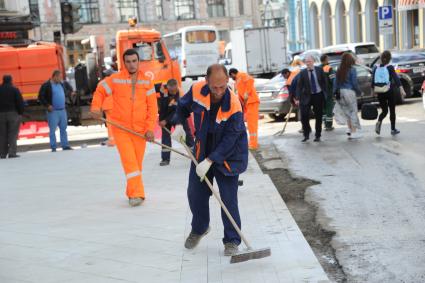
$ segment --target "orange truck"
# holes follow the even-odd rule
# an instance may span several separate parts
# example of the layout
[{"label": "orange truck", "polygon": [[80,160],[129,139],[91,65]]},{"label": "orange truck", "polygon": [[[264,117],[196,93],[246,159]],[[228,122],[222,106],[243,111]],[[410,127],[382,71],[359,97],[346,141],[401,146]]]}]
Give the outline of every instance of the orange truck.
[{"label": "orange truck", "polygon": [[119,70],[124,68],[122,55],[128,48],[133,48],[138,51],[140,60],[140,66],[147,76],[153,80],[157,91],[159,91],[159,87],[161,83],[166,83],[168,80],[173,78],[177,80],[181,87],[181,75],[179,66],[177,60],[172,60],[162,39],[160,32],[150,29],[130,29],[118,31],[116,37],[116,50]]},{"label": "orange truck", "polygon": [[40,87],[47,79],[51,77],[53,70],[60,69],[64,75],[63,47],[54,43],[42,42],[38,42],[24,47],[14,47],[6,45],[0,45],[0,77],[6,74],[12,75],[14,84],[19,88],[23,96],[26,106],[26,116],[31,120],[45,120],[45,110],[37,103],[38,92]]},{"label": "orange truck", "polygon": [[[37,100],[39,89],[43,82],[50,78],[53,70],[59,69],[65,75],[64,60],[64,54],[63,47],[54,43],[39,42],[23,47],[15,47],[4,45],[0,45],[0,78],[5,74],[9,74],[13,76],[14,84],[20,89],[26,103],[25,114],[26,121],[43,121],[46,119],[45,110]],[[140,68],[154,81],[157,91],[159,91],[160,85],[172,78],[176,79],[181,86],[181,80],[180,69],[176,60],[172,60],[164,43],[161,39],[161,35],[158,31],[145,29],[130,29],[117,32],[116,39],[117,56],[119,69],[123,68],[122,56],[126,49],[130,48],[134,48],[138,51],[140,58]],[[88,83],[87,78],[81,79],[77,78],[77,71],[78,67],[75,68],[77,91],[77,95],[70,100],[67,107],[69,123],[73,125],[86,125],[94,122],[89,115],[90,103],[92,96],[91,92],[96,88],[87,87]],[[86,73],[86,69],[80,70],[80,73]],[[95,66],[99,68],[102,66]]]}]

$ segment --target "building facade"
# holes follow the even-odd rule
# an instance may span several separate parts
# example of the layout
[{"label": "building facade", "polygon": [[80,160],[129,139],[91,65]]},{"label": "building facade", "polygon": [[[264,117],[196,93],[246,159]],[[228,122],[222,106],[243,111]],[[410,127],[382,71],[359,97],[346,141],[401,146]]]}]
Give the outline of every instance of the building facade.
[{"label": "building facade", "polygon": [[[158,29],[163,34],[176,31],[182,27],[193,25],[215,25],[219,31],[221,40],[229,41],[229,30],[250,26],[257,26],[261,25],[258,9],[254,9],[257,4],[255,0],[177,0],[173,1],[167,0],[68,0],[72,2],[80,4],[80,21],[84,27],[78,32],[66,37],[69,54],[74,54],[70,61],[71,66],[82,59],[87,47],[80,41],[91,35],[103,36],[106,43],[106,54],[108,54],[109,44],[115,40],[116,31],[128,28],[128,19],[135,16],[138,20],[138,27]],[[34,18],[39,19],[39,26],[33,30],[30,35],[32,39],[52,41],[54,32],[61,31],[60,1],[50,0],[26,0],[27,3],[32,3]],[[31,11],[28,6],[27,11]]]},{"label": "building facade", "polygon": [[[381,50],[388,49],[396,49],[425,48],[425,0],[309,0],[309,18],[311,27],[310,40],[310,48],[322,48],[331,45],[343,43],[366,42],[374,42],[379,46]],[[378,6],[389,6],[390,4],[393,8],[393,33],[388,35],[383,35],[379,33],[378,12]]]}]

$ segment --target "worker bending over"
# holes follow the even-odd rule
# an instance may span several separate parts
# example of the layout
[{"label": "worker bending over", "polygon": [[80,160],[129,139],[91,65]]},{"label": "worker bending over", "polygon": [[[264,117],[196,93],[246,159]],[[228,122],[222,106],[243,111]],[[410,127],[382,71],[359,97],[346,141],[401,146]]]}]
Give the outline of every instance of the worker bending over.
[{"label": "worker bending over", "polygon": [[[211,181],[215,178],[218,186],[221,198],[239,227],[241,227],[241,223],[238,206],[238,181],[239,175],[246,170],[248,159],[248,144],[246,130],[243,118],[242,108],[238,98],[227,86],[228,76],[226,68],[222,65],[215,64],[208,67],[206,81],[197,82],[193,84],[190,90],[179,101],[174,119],[177,125],[172,136],[173,140],[183,140],[186,134],[181,124],[193,111],[196,136],[194,154],[199,163],[197,167],[192,163],[189,174],[188,195],[189,205],[193,216],[191,224],[192,229],[185,243],[187,249],[195,248],[203,236],[207,234],[210,228],[209,200],[212,192],[204,181],[205,176]],[[224,255],[230,256],[237,252],[241,239],[224,212],[221,212],[224,229]]]},{"label": "worker bending over", "polygon": [[230,76],[235,82],[235,89],[237,94],[246,114],[247,121],[249,134],[249,149],[256,150],[258,147],[258,131],[259,109],[260,100],[257,94],[254,84],[254,78],[247,74],[248,73],[241,72],[234,68],[233,68],[228,71]]},{"label": "worker bending over", "polygon": [[[183,92],[179,90],[178,83],[176,79],[170,79],[165,86],[163,84],[160,89],[159,108],[159,124],[162,129],[162,144],[172,147],[171,138],[169,132],[174,125],[172,121],[174,116],[180,96],[181,92],[183,96]],[[171,151],[166,148],[162,148],[161,153],[161,159],[160,166],[166,166],[170,164]],[[187,120],[183,121],[183,126],[186,133],[186,144],[191,148],[194,144],[193,137],[190,130]]]},{"label": "worker bending over", "polygon": [[132,49],[124,51],[123,58],[125,69],[106,78],[99,84],[93,98],[91,109],[93,116],[97,118],[101,117],[101,112],[104,101],[107,97],[112,96],[112,109],[109,116],[110,120],[136,132],[145,135],[146,139],[141,138],[112,126],[112,130],[115,141],[127,179],[126,193],[129,199],[130,206],[138,206],[144,201],[145,195],[142,177],[142,164],[146,145],[146,141],[154,141],[154,135],[153,131],[156,121],[158,110],[155,88],[150,78],[146,76],[139,68],[139,56],[136,50]]}]

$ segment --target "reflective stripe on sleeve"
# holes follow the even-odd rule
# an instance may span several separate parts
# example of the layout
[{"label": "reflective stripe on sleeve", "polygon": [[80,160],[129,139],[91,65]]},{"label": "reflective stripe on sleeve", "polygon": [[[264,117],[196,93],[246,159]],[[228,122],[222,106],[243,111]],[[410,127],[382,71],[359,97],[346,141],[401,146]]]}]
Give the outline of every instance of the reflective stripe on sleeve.
[{"label": "reflective stripe on sleeve", "polygon": [[111,95],[112,93],[112,91],[108,84],[107,85],[106,81],[102,81],[101,84],[105,90],[108,95]]},{"label": "reflective stripe on sleeve", "polygon": [[155,94],[156,92],[154,88],[150,89],[148,92],[147,90],[146,96],[149,96]]}]

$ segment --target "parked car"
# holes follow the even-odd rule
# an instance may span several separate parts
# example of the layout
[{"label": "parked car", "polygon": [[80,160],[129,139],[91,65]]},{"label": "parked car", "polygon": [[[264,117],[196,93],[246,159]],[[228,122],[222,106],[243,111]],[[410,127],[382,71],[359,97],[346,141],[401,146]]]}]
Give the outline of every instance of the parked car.
[{"label": "parked car", "polygon": [[[411,97],[420,92],[422,82],[425,76],[425,49],[423,50],[417,50],[395,51],[391,51],[392,55],[392,63],[394,66],[396,71],[400,77],[401,82],[406,93],[406,97]],[[382,63],[379,56],[372,62],[372,67],[373,67]]]},{"label": "parked car", "polygon": [[357,63],[365,65],[369,67],[376,57],[380,55],[378,48],[374,42],[366,42],[364,43],[353,43],[334,45],[326,47],[322,49],[322,53],[340,52],[342,53],[347,51],[351,51],[355,55],[357,59]]},{"label": "parked car", "polygon": [[266,82],[258,83],[256,86],[256,90],[259,96],[260,100],[260,113],[268,114],[271,118],[275,119],[284,118],[289,112],[291,104],[289,98],[289,92],[285,84],[285,79],[280,73],[274,77]]},{"label": "parked car", "polygon": [[424,109],[425,109],[425,80],[424,80],[422,85],[421,90],[422,97]]}]

